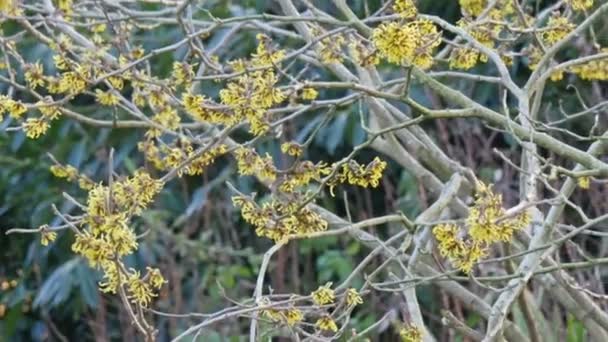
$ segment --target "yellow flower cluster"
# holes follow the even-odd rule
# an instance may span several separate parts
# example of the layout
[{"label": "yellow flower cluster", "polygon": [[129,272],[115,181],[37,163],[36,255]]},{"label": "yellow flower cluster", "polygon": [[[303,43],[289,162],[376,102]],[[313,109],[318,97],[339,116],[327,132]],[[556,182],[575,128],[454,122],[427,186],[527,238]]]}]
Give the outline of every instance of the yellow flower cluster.
[{"label": "yellow flower cluster", "polygon": [[15,0],[1,0],[0,3],[0,11],[3,12],[7,12],[13,8],[15,4],[14,3]]},{"label": "yellow flower cluster", "polygon": [[328,315],[324,315],[317,320],[315,324],[316,327],[321,330],[328,331],[337,332],[338,328],[334,320]]},{"label": "yellow flower cluster", "polygon": [[40,236],[41,242],[40,240],[41,245],[46,246],[51,242],[55,241],[57,236],[57,233],[51,230],[50,229],[48,225],[43,225],[39,227]]},{"label": "yellow flower cluster", "polygon": [[[480,23],[472,20],[483,12],[489,2],[485,0],[461,0],[460,4],[466,16],[458,21],[458,26],[469,33],[474,39],[483,45],[491,49],[495,49],[498,38],[503,32],[508,35],[510,32],[506,23],[510,23],[516,25],[519,19],[514,8],[513,1],[509,0],[499,0],[494,2],[494,7],[489,9],[487,15],[489,20]],[[471,45],[457,47],[452,50],[450,58],[450,68],[465,70],[470,69],[479,63],[486,63],[489,57]],[[512,63],[510,56],[501,54],[501,57],[508,66]],[[517,21],[512,20],[517,17]]]},{"label": "yellow flower cluster", "polygon": [[451,224],[443,224],[433,227],[433,233],[438,243],[438,248],[442,256],[448,258],[454,266],[468,274],[476,263],[487,255],[489,248],[492,244],[500,241],[507,242],[511,241],[515,232],[528,225],[530,221],[529,214],[525,211],[513,217],[506,217],[506,211],[502,206],[502,196],[493,192],[491,187],[480,182],[477,185],[474,205],[470,208],[466,223],[468,238],[459,237],[460,231],[458,226]]},{"label": "yellow flower cluster", "polygon": [[210,149],[197,158],[193,159],[185,169],[186,174],[191,175],[199,175],[203,173],[205,169],[215,161],[215,159],[227,153],[228,149],[227,145],[221,144]]},{"label": "yellow flower cluster", "polygon": [[373,30],[372,37],[372,41],[382,56],[392,63],[403,65],[415,65],[423,69],[427,69],[431,67],[433,63],[433,51],[441,42],[441,35],[436,26],[430,20],[416,20],[408,23],[402,23],[395,21],[387,23],[383,23]]},{"label": "yellow flower cluster", "polygon": [[574,29],[575,25],[569,22],[568,18],[564,17],[556,16],[552,16],[549,20],[547,26],[542,34],[542,38],[544,43],[550,46],[554,44],[562,39],[567,35]]},{"label": "yellow flower cluster", "polygon": [[7,111],[11,117],[17,119],[21,118],[27,111],[27,107],[19,100],[14,100],[5,95],[0,95],[0,120],[2,119],[2,115]]},{"label": "yellow flower cluster", "polygon": [[35,104],[37,109],[38,109],[44,118],[48,120],[54,120],[58,118],[62,115],[61,111],[57,105],[51,104],[52,100],[48,97],[43,100],[39,101]]},{"label": "yellow flower cluster", "polygon": [[186,63],[176,61],[173,63],[172,72],[172,78],[175,85],[189,85],[194,77],[194,72],[192,66]]},{"label": "yellow flower cluster", "polygon": [[27,65],[25,69],[24,77],[29,86],[33,89],[44,86],[45,81],[44,80],[43,65],[38,62],[34,64]]},{"label": "yellow flower cluster", "polygon": [[235,157],[237,161],[238,172],[242,175],[252,175],[256,174],[263,179],[270,181],[274,181],[277,176],[277,171],[274,165],[272,157],[267,152],[265,157],[261,157],[252,149],[241,147],[235,151]]},{"label": "yellow flower cluster", "polygon": [[[164,106],[159,112],[152,117],[152,121],[156,123],[162,127],[168,130],[176,131],[179,127],[181,120],[176,110],[169,106]],[[144,135],[149,138],[154,138],[162,136],[162,130],[159,128],[150,128]]]},{"label": "yellow flower cluster", "polygon": [[310,161],[303,161],[298,163],[290,169],[289,173],[285,174],[280,181],[279,189],[284,192],[288,193],[292,193],[298,188],[306,186],[313,180],[317,181],[321,181],[322,176],[327,175],[331,173],[331,168],[327,167],[325,163],[321,162],[315,165]]},{"label": "yellow flower cluster", "polygon": [[346,302],[349,307],[353,307],[355,306],[363,303],[363,300],[357,290],[353,288],[349,288],[346,293]]},{"label": "yellow flower cluster", "polygon": [[73,0],[57,0],[56,3],[57,3],[57,7],[62,11],[65,16],[70,16],[73,14],[73,10],[72,8],[73,4]]},{"label": "yellow flower cluster", "polygon": [[582,177],[580,177],[577,179],[577,183],[580,188],[586,190],[590,188],[590,177],[586,176]]},{"label": "yellow flower cluster", "polygon": [[[271,38],[263,34],[259,34],[255,37],[258,39],[259,43],[254,54],[252,54],[252,58],[251,62],[253,67],[266,67],[270,66],[277,65],[285,58],[285,50],[276,50],[272,45]],[[236,70],[239,71],[245,71],[243,70]]]},{"label": "yellow flower cluster", "polygon": [[466,47],[460,47],[453,50],[450,57],[450,62],[449,64],[450,68],[465,70],[473,68],[479,61],[484,59],[484,57],[488,58],[477,50],[472,48]]},{"label": "yellow flower cluster", "polygon": [[[111,188],[99,184],[89,191],[84,222],[89,226],[78,233],[72,246],[73,251],[87,259],[91,267],[99,267],[103,272],[104,278],[100,284],[101,291],[115,293],[119,287],[126,287],[128,295],[132,302],[144,306],[148,305],[152,297],[156,296],[152,288],[159,289],[165,281],[159,271],[154,269],[148,269],[146,276],[140,278],[140,272],[133,270],[127,270],[122,261],[122,257],[132,254],[138,246],[135,233],[129,226],[129,221],[132,216],[139,215],[153,200],[155,196],[162,188],[163,184],[159,181],[154,179],[146,172],[138,170],[133,176],[113,183]],[[56,167],[54,171],[61,175],[72,176],[74,172],[68,167],[64,169]]]},{"label": "yellow flower cluster", "polygon": [[96,99],[101,105],[108,106],[115,106],[119,104],[119,98],[115,92],[114,90],[103,91],[99,89],[96,89]]},{"label": "yellow flower cluster", "polygon": [[[462,47],[459,47],[453,50],[450,59],[450,68],[467,70],[473,67],[479,63],[486,63],[488,60],[488,56],[484,54],[480,51],[471,47],[466,46]],[[501,29],[501,27],[497,25],[492,26],[488,25],[478,25],[471,29],[468,29],[468,33],[476,40],[483,45],[489,48],[494,48],[495,44],[494,35],[498,35]],[[458,22],[458,24],[461,28],[465,29],[472,24],[468,21],[463,19]]]},{"label": "yellow flower cluster", "polygon": [[145,307],[148,306],[152,299],[156,294],[152,290],[150,282],[144,280],[140,277],[140,273],[137,271],[133,271],[129,274],[127,282],[127,286],[129,293],[128,298],[132,300],[133,302]]},{"label": "yellow flower cluster", "polygon": [[47,78],[49,83],[48,90],[51,94],[57,93],[74,95],[82,93],[87,87],[89,81],[95,73],[93,68],[85,64],[77,65],[72,71],[67,71],[61,74],[58,79],[54,77]]},{"label": "yellow flower cluster", "polygon": [[318,94],[318,93],[314,88],[310,87],[304,87],[302,90],[301,94],[301,98],[305,100],[314,100],[317,98]]},{"label": "yellow flower cluster", "polygon": [[182,93],[182,99],[183,105],[187,113],[195,119],[202,122],[206,122],[214,124],[222,124],[228,126],[232,126],[240,122],[241,118],[235,115],[232,115],[228,112],[217,109],[213,109],[214,104],[204,96],[199,94],[195,95],[189,92]]},{"label": "yellow flower cluster", "polygon": [[[234,117],[231,121],[235,123],[240,122],[244,118],[248,119],[250,126],[250,131],[255,135],[262,135],[268,130],[269,126],[267,114],[268,109],[277,104],[281,103],[285,98],[285,94],[279,89],[274,86],[279,81],[272,67],[277,63],[284,58],[284,50],[272,51],[270,48],[269,38],[263,35],[257,35],[260,42],[255,53],[252,55],[251,66],[255,68],[262,69],[244,73],[234,81],[228,83],[226,87],[220,91],[220,99],[222,104],[228,106],[231,110]],[[245,62],[232,64],[238,66],[234,71],[241,72],[245,71]],[[196,102],[200,102],[200,98],[196,98]],[[191,106],[194,110],[199,106]]]},{"label": "yellow flower cluster", "polygon": [[50,127],[49,122],[41,118],[29,118],[22,124],[22,128],[28,138],[32,139],[36,139],[45,134],[49,127]]},{"label": "yellow flower cluster", "polygon": [[330,282],[322,286],[321,286],[316,290],[311,293],[312,300],[316,305],[320,306],[333,303],[335,299],[335,292],[331,289],[332,283]]},{"label": "yellow flower cluster", "polygon": [[[227,153],[228,149],[227,145],[223,144],[211,147],[199,155],[195,155],[196,152],[190,143],[179,140],[175,141],[175,146],[163,145],[159,149],[151,139],[138,142],[138,149],[143,152],[147,161],[151,162],[154,167],[160,170],[168,170],[180,168],[176,171],[180,178],[183,174],[192,175],[199,175],[204,173],[205,169],[215,161],[219,157]],[[181,165],[188,160],[190,161],[185,166]]]},{"label": "yellow flower cluster", "polygon": [[327,230],[328,223],[316,213],[306,208],[298,209],[297,203],[293,203],[285,204],[275,200],[264,203],[260,208],[253,200],[243,196],[235,196],[232,199],[235,206],[240,208],[241,215],[246,222],[253,225],[258,236],[265,237],[273,240],[277,243],[286,243],[290,235],[307,235],[316,232]]},{"label": "yellow flower cluster", "polygon": [[[593,80],[604,81],[608,80],[608,58],[601,59],[595,60],[582,64],[571,67],[569,71],[570,71],[578,75],[581,79],[586,80],[592,81]],[[608,48],[603,48],[599,53],[608,53]]]},{"label": "yellow flower cluster", "polygon": [[423,340],[423,334],[420,328],[414,325],[409,325],[406,327],[402,328],[399,332],[400,337],[402,342],[422,342]]},{"label": "yellow flower cluster", "polygon": [[567,0],[567,2],[572,8],[573,9],[577,11],[584,11],[592,7],[594,3],[594,0]]},{"label": "yellow flower cluster", "polygon": [[492,243],[500,241],[506,242],[511,241],[514,232],[521,229],[529,224],[530,218],[526,210],[512,218],[505,218],[506,212],[502,205],[502,196],[493,192],[491,187],[480,182],[477,186],[475,204],[469,211],[469,215],[466,221],[469,229],[469,233],[474,240],[479,242]]},{"label": "yellow flower cluster", "polygon": [[286,142],[282,144],[281,145],[281,151],[286,154],[294,157],[298,157],[302,155],[303,151],[302,146],[299,144],[295,142]]},{"label": "yellow flower cluster", "polygon": [[117,205],[125,212],[132,215],[140,215],[145,208],[153,201],[155,195],[162,191],[163,183],[151,177],[147,172],[140,170],[135,172],[133,176],[120,182],[114,182],[112,190],[112,196],[115,203]]},{"label": "yellow flower cluster", "polygon": [[[320,61],[325,64],[339,63],[343,61],[343,50],[345,43],[345,38],[340,34],[334,34],[321,40],[315,44],[316,50],[319,56]],[[314,25],[311,29],[312,36],[318,37],[323,35],[327,33],[324,29],[319,26]]]},{"label": "yellow flower cluster", "polygon": [[70,165],[65,165],[55,164],[50,167],[50,171],[55,177],[60,178],[64,178],[72,182],[77,181],[81,189],[86,190],[90,190],[96,185],[90,178],[85,175],[80,174],[77,169]]},{"label": "yellow flower cluster", "polygon": [[353,160],[351,160],[347,163],[343,164],[341,168],[333,179],[332,178],[328,183],[333,194],[333,187],[340,183],[347,183],[351,185],[357,185],[363,187],[377,187],[387,164],[386,162],[381,160],[376,156],[374,160],[365,166],[360,164]]},{"label": "yellow flower cluster", "polygon": [[480,15],[486,7],[487,5],[487,0],[459,0],[459,2],[461,9],[465,15],[475,17]]},{"label": "yellow flower cluster", "polygon": [[[270,309],[266,309],[262,311],[262,315],[271,321],[277,323],[275,322],[286,324],[291,327],[295,326],[297,323],[301,322],[304,318],[302,311],[296,308],[291,308],[286,310]],[[269,300],[265,299],[262,303],[262,305],[269,305],[271,304]]]},{"label": "yellow flower cluster", "polygon": [[405,19],[411,19],[417,16],[418,12],[415,4],[413,0],[396,0],[393,5],[393,10],[401,17]]}]

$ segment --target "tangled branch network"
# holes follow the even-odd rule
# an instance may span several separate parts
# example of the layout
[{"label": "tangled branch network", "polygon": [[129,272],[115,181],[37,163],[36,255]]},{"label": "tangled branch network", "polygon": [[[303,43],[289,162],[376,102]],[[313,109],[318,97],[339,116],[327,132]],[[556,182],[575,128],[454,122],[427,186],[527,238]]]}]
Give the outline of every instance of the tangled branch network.
[{"label": "tangled branch network", "polygon": [[[90,174],[50,154],[50,173],[78,186],[62,196],[71,209],[52,208],[62,224],[10,229],[8,233],[33,233],[45,247],[54,243],[60,234],[69,236],[72,252],[100,273],[99,290],[116,299],[143,340],[196,340],[210,328],[254,341],[277,337],[300,341],[361,340],[388,334],[407,342],[463,339],[467,341],[548,341],[562,338],[554,327],[576,319],[590,341],[608,341],[606,242],[607,119],[608,48],[607,44],[608,2],[595,0],[530,1],[524,0],[459,0],[459,19],[420,13],[431,1],[396,0],[371,2],[275,0],[265,13],[244,12],[237,16],[215,9],[222,1],[162,0],[0,0],[0,85],[0,117],[8,134],[40,141],[64,120],[94,131],[125,131],[138,140],[129,169],[118,164],[112,146],[99,159],[104,166],[103,174]],[[266,243],[248,293],[224,300],[225,307],[207,314],[154,309],[163,291],[176,288],[169,267],[135,265],[130,261],[147,242],[146,215],[164,191],[200,177],[214,177],[230,196],[228,204],[243,230]],[[298,284],[272,290],[270,272],[278,258],[298,244],[331,238],[355,242],[361,249],[352,268],[341,278],[304,290]],[[389,199],[396,190],[390,179],[405,173],[415,180],[419,206],[409,211],[396,204],[361,217],[352,213],[347,193],[381,193]],[[331,122],[348,116],[363,136],[339,158],[321,157],[314,143]],[[421,305],[421,293],[430,290],[442,294],[437,311]],[[158,322],[168,317],[182,321],[172,330],[161,329]],[[31,59],[30,49],[44,50],[45,59]],[[145,41],[171,31],[171,40]],[[568,99],[556,99],[556,89],[570,92]],[[222,162],[227,175],[210,170]],[[492,164],[498,169],[488,177],[485,166]],[[374,318],[362,326],[362,314]],[[241,182],[248,178],[257,191]],[[247,41],[251,48],[234,49]],[[604,200],[590,205],[591,196]]]}]

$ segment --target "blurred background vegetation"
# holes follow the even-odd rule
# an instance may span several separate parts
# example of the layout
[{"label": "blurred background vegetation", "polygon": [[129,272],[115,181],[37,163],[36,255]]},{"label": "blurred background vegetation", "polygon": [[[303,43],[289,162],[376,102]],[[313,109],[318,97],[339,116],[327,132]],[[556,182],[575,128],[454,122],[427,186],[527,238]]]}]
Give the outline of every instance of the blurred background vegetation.
[{"label": "blurred background vegetation", "polygon": [[[256,236],[251,227],[241,221],[230,200],[225,181],[229,181],[246,194],[261,190],[252,177],[238,177],[232,160],[223,157],[200,177],[184,177],[168,184],[153,206],[135,223],[137,232],[147,232],[130,264],[137,268],[156,264],[170,281],[155,302],[155,309],[170,313],[215,312],[229,304],[228,297],[237,300],[251,297],[261,256],[273,242]],[[71,252],[72,234],[63,230],[55,242],[46,247],[42,246],[37,235],[0,235],[0,340],[27,341],[66,340],[136,340],[135,332],[116,297],[98,293],[99,275]],[[85,195],[77,186],[55,178],[49,173],[50,153],[61,162],[73,165],[97,182],[104,180],[108,150],[115,148],[114,168],[120,174],[129,174],[144,163],[136,145],[143,135],[142,129],[100,129],[63,118],[44,136],[37,140],[28,140],[22,132],[5,132],[11,121],[7,116],[0,126],[0,231],[16,227],[35,228],[43,224],[58,225],[59,221],[50,208],[54,202],[63,212],[71,211],[61,192],[67,192],[82,200]],[[268,273],[276,293],[307,293],[329,281],[337,283],[345,279],[369,251],[347,236],[294,241],[280,251]],[[479,172],[480,178],[496,182],[509,205],[516,203],[517,175],[491,152],[495,147],[511,158],[518,158],[516,143],[508,137],[473,120],[451,120],[449,130],[446,122],[439,120],[424,127],[433,133],[442,148],[465,165]],[[353,221],[400,211],[412,218],[427,205],[424,191],[410,173],[395,164],[390,164],[379,189],[338,188],[334,198],[327,196],[320,199],[321,205],[345,217],[347,205]],[[335,161],[347,154],[366,137],[359,123],[358,107],[339,109],[321,130],[307,153],[311,160]],[[277,5],[267,0],[230,1],[210,0],[204,4],[214,17],[225,18],[254,13],[278,13]],[[353,328],[364,329],[391,309],[390,293],[364,297],[368,304],[354,313]],[[431,328],[441,326],[439,311],[447,298],[435,287],[418,288],[419,301]],[[247,320],[236,320],[232,323],[209,327],[201,335],[202,341],[237,341],[246,335]],[[148,51],[180,39],[183,33],[179,27],[167,26],[161,31],[140,31],[134,44],[140,44]],[[547,100],[567,110],[579,106],[574,90],[577,80],[567,78],[553,85]],[[461,17],[457,1],[418,0],[420,12],[442,16],[453,23]],[[234,38],[228,49],[220,50],[220,60],[228,60],[249,55],[256,46],[255,31]],[[300,140],[324,118],[323,112],[315,112],[284,127],[284,140]],[[156,317],[155,323],[162,341],[196,321],[195,317]],[[491,107],[500,107],[497,89],[488,85],[464,89],[457,82],[453,85]],[[28,61],[40,60],[48,71],[54,69],[49,50],[33,41],[19,48]],[[81,113],[95,117],[110,109],[99,107],[92,97],[82,96],[71,104]],[[159,76],[169,75],[173,59],[180,59],[186,51],[178,50],[171,54],[158,55],[152,62]],[[598,213],[606,212],[605,188],[587,192],[589,209]],[[361,18],[383,6],[379,0],[348,1]],[[258,144],[259,152],[269,152],[280,165],[279,140],[268,139]],[[442,105],[417,84],[410,90],[423,104]],[[567,123],[572,132],[588,132],[594,121],[590,118]],[[581,337],[580,326],[574,320],[566,327],[573,342]],[[525,64],[512,65],[517,80],[530,74]],[[208,96],[216,95],[222,85],[210,82],[202,87]],[[386,326],[381,335],[372,336],[372,340],[391,339],[396,330]],[[221,30],[206,39],[207,46],[213,46],[226,33]],[[331,80],[333,75],[316,71],[311,79]],[[20,29],[8,21],[2,28],[7,35]],[[360,157],[362,161],[369,161],[377,154],[369,150]],[[325,1],[315,1],[318,6],[330,12],[336,13]],[[589,241],[589,249],[605,251],[606,247]],[[296,46],[295,42],[281,41],[283,47]],[[470,316],[467,323],[474,325],[478,317]],[[201,10],[195,15],[204,18],[209,15]],[[484,73],[484,66],[477,66],[475,72]],[[340,95],[320,93],[320,98]],[[580,53],[575,49],[563,53]]]}]

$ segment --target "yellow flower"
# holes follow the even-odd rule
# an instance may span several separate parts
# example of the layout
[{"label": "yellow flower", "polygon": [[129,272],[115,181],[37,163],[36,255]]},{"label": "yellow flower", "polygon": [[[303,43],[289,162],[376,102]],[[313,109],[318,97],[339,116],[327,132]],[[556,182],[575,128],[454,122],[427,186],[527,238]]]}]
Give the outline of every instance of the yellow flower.
[{"label": "yellow flower", "polygon": [[406,327],[402,328],[399,332],[400,337],[402,342],[422,342],[423,333],[422,332],[417,326],[413,325],[409,325]]},{"label": "yellow flower", "polygon": [[135,271],[129,275],[127,286],[129,293],[129,297],[133,303],[146,307],[149,305],[153,297],[156,297],[156,294],[151,289],[149,284],[143,281],[140,277],[139,272]]},{"label": "yellow flower", "polygon": [[[254,54],[252,54],[252,61],[254,67],[258,67],[274,65],[278,64],[285,56],[285,50],[275,50],[271,45],[271,39],[266,35],[260,33],[256,35],[256,39],[260,42],[259,43]],[[236,61],[236,64],[234,65],[235,71],[244,71],[244,66],[242,61]]]},{"label": "yellow flower", "polygon": [[56,237],[57,237],[57,233],[49,229],[48,225],[44,225],[39,228],[39,229],[41,236],[41,244],[44,246],[48,246],[49,243],[55,241]]},{"label": "yellow flower", "polygon": [[161,191],[164,185],[161,181],[153,178],[145,171],[141,170],[137,170],[132,177],[129,178],[122,182],[115,183],[112,190],[113,198],[117,205],[126,212],[140,215],[145,208],[153,201],[155,196]]},{"label": "yellow flower", "polygon": [[363,301],[360,295],[357,291],[357,290],[353,288],[349,288],[347,291],[346,296],[346,301],[348,306],[355,306],[363,303]]},{"label": "yellow flower", "polygon": [[70,66],[70,62],[67,58],[62,55],[54,55],[53,58],[54,63],[56,68],[59,70],[63,71],[69,69]]},{"label": "yellow flower", "polygon": [[397,64],[403,64],[412,59],[416,49],[416,41],[415,37],[416,33],[414,27],[407,25],[403,25],[397,22],[382,23],[373,31],[372,40],[378,49],[389,62]]},{"label": "yellow flower", "polygon": [[393,10],[401,17],[405,19],[410,19],[416,17],[418,13],[417,9],[413,0],[396,0],[393,5]]},{"label": "yellow flower", "polygon": [[[169,130],[174,131],[178,129],[181,121],[181,119],[178,114],[177,110],[167,106],[165,107],[152,117],[152,121]],[[159,138],[162,134],[162,130],[159,128],[151,128],[144,134],[148,138]]]},{"label": "yellow flower", "polygon": [[124,88],[124,80],[122,77],[116,76],[111,76],[107,78],[108,82],[116,89],[121,90]]},{"label": "yellow flower", "polygon": [[73,9],[73,1],[71,0],[57,0],[57,7],[67,16],[71,16],[73,12],[72,7]]},{"label": "yellow flower", "polygon": [[[343,53],[342,51],[345,44],[345,38],[340,34],[335,34],[331,36],[326,38],[316,43],[316,49],[322,63],[327,64],[340,63],[343,59]],[[324,29],[318,26],[313,26],[311,29],[312,34],[316,36],[320,36],[327,33]]]},{"label": "yellow flower", "polygon": [[465,249],[465,245],[463,241],[458,237],[458,227],[454,225],[448,224],[443,224],[434,227],[432,231],[439,244],[438,247],[440,252],[442,256],[452,259],[456,258],[463,254]]},{"label": "yellow flower", "polygon": [[124,283],[125,275],[119,274],[119,270],[116,261],[108,261],[101,262],[101,268],[103,272],[103,278],[101,282],[99,282],[100,291],[107,293],[116,293],[121,283],[120,279],[124,281],[121,282]]},{"label": "yellow flower", "polygon": [[469,210],[469,215],[465,220],[469,236],[465,241],[459,237],[459,227],[452,224],[443,224],[433,227],[433,234],[438,242],[438,248],[442,256],[447,257],[455,267],[468,274],[477,262],[487,255],[490,244],[501,241],[506,242],[511,241],[515,232],[530,224],[530,216],[526,210],[514,216],[506,217],[506,211],[502,206],[502,196],[494,193],[489,185],[479,182],[476,188],[475,203]]},{"label": "yellow flower", "polygon": [[465,70],[473,68],[479,61],[483,62],[481,59],[482,54],[478,50],[466,47],[460,47],[453,50],[451,55],[449,64],[450,68]]},{"label": "yellow flower", "polygon": [[4,12],[6,14],[12,16],[22,16],[23,14],[23,10],[17,6],[19,4],[18,0],[0,0],[0,13]]},{"label": "yellow flower", "polygon": [[[604,59],[595,60],[579,65],[573,67],[568,70],[576,74],[584,80],[598,80],[603,81],[608,80],[608,58],[602,58]],[[608,48],[603,48],[599,53],[608,53]]]},{"label": "yellow flower", "polygon": [[115,94],[113,90],[103,91],[99,89],[96,89],[96,97],[98,102],[103,105],[108,106],[114,106],[118,104],[119,104],[119,97]]},{"label": "yellow flower", "polygon": [[25,133],[28,138],[35,139],[46,133],[46,132],[50,126],[48,122],[42,118],[28,118],[22,126]]},{"label": "yellow flower", "polygon": [[572,8],[573,9],[577,11],[583,11],[588,9],[592,7],[595,1],[591,0],[567,0],[568,3]]},{"label": "yellow flower", "polygon": [[416,65],[424,69],[429,68],[432,64],[432,51],[441,43],[440,34],[434,24],[427,20],[418,20],[405,24],[395,22],[383,23],[372,31],[372,41],[383,57],[385,57],[389,62],[402,65]]},{"label": "yellow flower", "polygon": [[459,0],[460,5],[462,10],[466,15],[473,16],[479,16],[483,11],[487,5],[487,0]]},{"label": "yellow flower", "polygon": [[27,107],[20,101],[16,101],[9,98],[3,97],[5,98],[0,98],[0,104],[3,108],[4,110],[8,111],[10,116],[13,118],[17,119],[21,118],[21,116],[27,112]]},{"label": "yellow flower", "polygon": [[330,316],[326,315],[317,320],[315,324],[319,329],[327,331],[337,332],[338,328],[336,324],[333,319]]},{"label": "yellow flower", "polygon": [[281,151],[286,154],[292,156],[297,157],[301,155],[303,153],[302,146],[295,142],[286,142],[281,145]]},{"label": "yellow flower", "polygon": [[549,20],[547,26],[546,31],[543,32],[542,37],[544,42],[548,45],[552,45],[564,38],[568,34],[574,29],[575,25],[569,22],[568,18],[556,16],[552,16]]},{"label": "yellow flower", "polygon": [[26,65],[26,70],[24,74],[25,79],[29,86],[33,89],[37,88],[39,86],[44,86],[44,81],[43,66],[38,62],[31,65]]},{"label": "yellow flower", "polygon": [[53,175],[58,178],[65,178],[71,181],[77,179],[78,175],[78,173],[77,169],[72,166],[69,165],[65,166],[57,164],[52,166],[51,165],[50,170]]},{"label": "yellow flower", "polygon": [[62,113],[59,107],[55,105],[52,105],[48,103],[52,100],[50,99],[46,99],[43,101],[38,101],[36,104],[37,108],[41,113],[43,117],[50,120],[54,120],[58,118]]},{"label": "yellow flower", "polygon": [[164,278],[160,272],[159,268],[155,268],[147,267],[149,280],[148,280],[151,286],[157,289],[159,289],[167,282]]},{"label": "yellow flower", "polygon": [[176,85],[180,85],[185,84],[191,82],[194,76],[194,72],[191,65],[177,61],[173,63],[172,73],[172,77]]},{"label": "yellow flower", "polygon": [[317,98],[318,94],[318,93],[314,88],[310,87],[304,87],[302,90],[302,96],[301,94],[302,99],[307,100],[314,100]]},{"label": "yellow flower", "polygon": [[122,217],[122,215],[118,215],[121,219],[114,221],[112,226],[107,227],[107,232],[105,235],[105,239],[113,248],[115,252],[118,256],[123,256],[128,255],[134,252],[137,248],[138,244],[136,240],[136,236],[132,229],[128,228],[126,222],[126,218]]},{"label": "yellow flower", "polygon": [[467,241],[465,248],[463,253],[457,256],[451,260],[452,264],[466,274],[470,274],[474,265],[478,262],[488,254],[488,249],[487,245],[479,242],[475,242]]},{"label": "yellow flower", "polygon": [[285,313],[285,317],[286,321],[289,326],[293,326],[299,322],[303,320],[303,315],[302,313],[299,309],[293,308],[291,309],[290,309]]},{"label": "yellow flower", "polygon": [[586,176],[582,177],[577,178],[577,183],[580,188],[586,190],[590,188],[590,177]]},{"label": "yellow flower", "polygon": [[331,287],[332,283],[330,282],[318,288],[318,289],[311,293],[312,299],[316,305],[321,306],[326,304],[333,303],[335,298],[335,294]]},{"label": "yellow flower", "polygon": [[274,322],[278,322],[281,321],[282,317],[282,316],[279,310],[273,309],[267,309],[262,311],[263,316]]},{"label": "yellow flower", "polygon": [[564,73],[563,70],[558,70],[552,72],[550,77],[551,81],[558,82],[556,81],[561,81],[563,78]]},{"label": "yellow flower", "polygon": [[13,8],[15,5],[15,0],[0,0],[0,12],[8,12],[13,9]]},{"label": "yellow flower", "polygon": [[92,26],[91,28],[91,32],[96,33],[101,33],[105,31],[107,27],[106,24],[102,23],[101,24],[97,24]]},{"label": "yellow flower", "polygon": [[348,183],[352,185],[357,185],[363,187],[377,187],[387,164],[386,162],[381,160],[377,157],[366,166],[361,165],[352,159],[348,163],[342,164],[341,170],[337,173],[336,177],[329,182],[330,190],[338,183]]},{"label": "yellow flower", "polygon": [[105,241],[94,237],[89,232],[85,232],[76,235],[76,239],[72,245],[72,251],[83,256],[88,262],[91,267],[95,267],[105,262],[110,260],[114,253],[111,245]]},{"label": "yellow flower", "polygon": [[493,192],[490,186],[480,183],[477,184],[475,204],[469,211],[469,215],[466,221],[469,228],[469,233],[472,239],[477,242],[490,243],[501,241],[507,242],[511,240],[514,232],[523,228],[529,223],[529,214],[525,211],[514,218],[504,218],[506,212],[502,205],[502,196]]},{"label": "yellow flower", "polygon": [[90,190],[94,188],[95,184],[92,180],[85,176],[80,176],[78,179],[78,184],[81,189],[89,191]]}]

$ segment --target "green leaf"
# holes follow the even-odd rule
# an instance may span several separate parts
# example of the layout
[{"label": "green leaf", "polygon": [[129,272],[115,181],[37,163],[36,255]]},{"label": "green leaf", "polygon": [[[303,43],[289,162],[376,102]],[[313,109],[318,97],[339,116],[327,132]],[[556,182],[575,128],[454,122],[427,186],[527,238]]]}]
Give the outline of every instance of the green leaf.
[{"label": "green leaf", "polygon": [[74,258],[56,269],[46,280],[40,289],[33,303],[33,307],[36,308],[45,306],[55,307],[62,303],[67,299],[73,284],[72,272],[79,262],[79,258]]},{"label": "green leaf", "polygon": [[584,342],[585,340],[586,330],[583,324],[579,321],[573,316],[569,314],[567,321],[567,342]]}]

